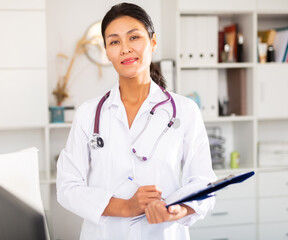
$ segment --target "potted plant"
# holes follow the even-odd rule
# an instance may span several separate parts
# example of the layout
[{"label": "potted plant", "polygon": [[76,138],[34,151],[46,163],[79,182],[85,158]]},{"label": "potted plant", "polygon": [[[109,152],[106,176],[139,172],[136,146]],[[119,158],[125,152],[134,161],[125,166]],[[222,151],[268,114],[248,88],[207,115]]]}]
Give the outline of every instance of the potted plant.
[{"label": "potted plant", "polygon": [[[75,61],[78,56],[84,53],[87,55],[88,59],[92,61],[93,63],[97,65],[100,78],[102,74],[101,70],[101,66],[109,66],[110,64],[109,60],[107,59],[104,46],[104,42],[101,33],[101,21],[98,21],[90,26],[87,31],[81,39],[77,42],[75,50],[73,55],[68,65],[66,72],[64,76],[60,76],[58,80],[55,88],[52,92],[56,99],[56,106],[50,107],[51,113],[51,123],[64,123],[64,112],[65,108],[63,105],[63,101],[69,97],[68,90],[68,84],[71,76],[71,72],[73,65]],[[57,58],[63,58],[69,61],[69,57],[61,53],[57,54]]]},{"label": "potted plant", "polygon": [[[63,102],[69,97],[68,90],[68,84],[71,77],[71,71],[74,63],[77,57],[83,53],[85,53],[86,50],[85,45],[90,42],[88,41],[87,41],[85,37],[83,37],[77,42],[75,50],[73,55],[68,65],[66,72],[64,76],[60,76],[57,82],[57,84],[55,88],[52,92],[56,99],[56,106],[50,106],[49,108],[51,112],[51,122],[54,123],[64,123],[64,113],[65,107],[63,106]],[[69,57],[61,53],[60,53],[56,55],[59,58],[63,58],[69,61]]]}]

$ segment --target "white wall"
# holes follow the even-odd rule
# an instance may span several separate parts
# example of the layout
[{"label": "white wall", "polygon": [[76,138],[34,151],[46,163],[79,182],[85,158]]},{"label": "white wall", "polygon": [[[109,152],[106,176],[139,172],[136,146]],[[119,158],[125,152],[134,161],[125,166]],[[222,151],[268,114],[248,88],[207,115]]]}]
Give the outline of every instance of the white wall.
[{"label": "white wall", "polygon": [[[102,19],[107,11],[116,3],[121,2],[114,0],[87,0],[83,1],[79,0],[46,0],[47,18],[47,43],[48,63],[49,101],[50,105],[55,104],[55,100],[52,94],[51,94],[56,85],[57,79],[56,55],[60,52],[71,57],[77,42],[83,35],[91,24]],[[103,94],[110,89],[118,78],[112,67],[102,67],[102,77],[100,78],[97,66],[89,61],[84,54],[78,57],[72,70],[71,83],[69,91],[70,97],[63,105],[75,105],[76,107],[86,100]],[[154,60],[159,60],[161,57],[161,0],[137,0],[135,1],[130,1],[143,7],[151,17],[154,23],[156,33],[158,37],[158,48],[154,55]]]}]

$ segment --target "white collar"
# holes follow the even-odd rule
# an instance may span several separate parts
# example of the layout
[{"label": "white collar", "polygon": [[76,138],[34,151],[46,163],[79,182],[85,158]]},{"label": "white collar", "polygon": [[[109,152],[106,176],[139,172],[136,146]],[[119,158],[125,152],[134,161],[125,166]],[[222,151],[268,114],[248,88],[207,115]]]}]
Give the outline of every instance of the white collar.
[{"label": "white collar", "polygon": [[[166,97],[165,95],[157,84],[151,79],[150,88],[149,93],[146,100],[150,103],[157,103],[166,99]],[[112,106],[112,105],[119,106],[123,104],[121,100],[119,86],[119,82],[118,80],[112,89],[111,88],[109,99],[108,97],[107,102],[105,105],[106,107],[104,108],[108,108]]]}]

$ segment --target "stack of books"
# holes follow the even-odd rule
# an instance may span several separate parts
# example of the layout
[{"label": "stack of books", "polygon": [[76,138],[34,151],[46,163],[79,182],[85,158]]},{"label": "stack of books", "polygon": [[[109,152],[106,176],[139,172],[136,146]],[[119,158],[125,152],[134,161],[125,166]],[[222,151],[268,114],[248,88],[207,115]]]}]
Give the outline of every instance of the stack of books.
[{"label": "stack of books", "polygon": [[238,25],[237,23],[225,26],[223,30],[219,31],[218,36],[218,62],[244,62],[243,47],[244,43],[244,39],[243,35],[238,29]]},{"label": "stack of books", "polygon": [[286,28],[271,29],[260,31],[258,31],[258,62],[262,63],[271,62],[288,62],[288,27],[284,27]]}]

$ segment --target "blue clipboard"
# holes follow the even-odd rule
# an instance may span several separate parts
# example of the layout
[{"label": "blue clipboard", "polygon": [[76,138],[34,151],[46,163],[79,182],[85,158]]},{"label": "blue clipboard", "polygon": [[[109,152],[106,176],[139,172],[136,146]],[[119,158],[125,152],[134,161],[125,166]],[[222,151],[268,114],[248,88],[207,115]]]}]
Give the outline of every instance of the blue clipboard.
[{"label": "blue clipboard", "polygon": [[[224,188],[225,187],[232,184],[240,183],[246,180],[255,174],[253,170],[249,172],[237,175],[229,175],[229,176],[208,184],[207,187],[204,188],[198,191],[191,193],[186,193],[188,194],[184,197],[166,205],[166,209],[167,208],[172,205],[179,204],[191,201],[199,200],[203,200],[214,196],[213,193]],[[143,214],[130,219],[130,225],[132,225],[136,223],[142,219],[147,215]]]},{"label": "blue clipboard", "polygon": [[194,192],[166,206],[167,207],[172,206],[170,205],[180,204],[186,202],[197,200],[201,200],[214,196],[213,193],[229,185],[243,182],[255,174],[253,170],[249,172],[237,175],[230,175],[227,177],[220,179],[215,182],[208,184],[208,186],[207,187],[196,192]]}]

